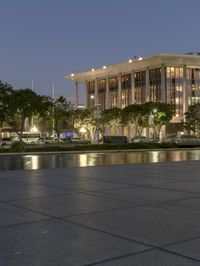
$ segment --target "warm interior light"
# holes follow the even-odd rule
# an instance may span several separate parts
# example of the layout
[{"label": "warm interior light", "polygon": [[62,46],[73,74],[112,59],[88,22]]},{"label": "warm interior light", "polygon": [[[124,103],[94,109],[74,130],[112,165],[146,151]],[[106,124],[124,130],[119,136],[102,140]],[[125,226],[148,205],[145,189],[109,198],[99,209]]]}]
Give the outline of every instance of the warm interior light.
[{"label": "warm interior light", "polygon": [[90,95],[90,98],[93,99],[94,99],[94,95]]},{"label": "warm interior light", "polygon": [[90,70],[93,72],[96,70],[93,68]]}]

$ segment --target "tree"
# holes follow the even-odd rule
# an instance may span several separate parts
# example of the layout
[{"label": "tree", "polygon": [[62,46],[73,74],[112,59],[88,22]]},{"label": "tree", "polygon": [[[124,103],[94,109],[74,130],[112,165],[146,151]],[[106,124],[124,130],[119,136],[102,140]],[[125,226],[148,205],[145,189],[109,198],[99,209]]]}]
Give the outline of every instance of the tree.
[{"label": "tree", "polygon": [[127,106],[122,110],[122,123],[123,125],[127,125],[131,127],[135,126],[136,131],[136,135],[141,136],[143,132],[144,127],[147,127],[148,123],[148,115],[145,108],[144,109],[144,105],[138,104],[135,104]]},{"label": "tree", "polygon": [[159,139],[160,132],[163,125],[167,125],[170,121],[172,118],[173,113],[172,110],[171,105],[165,103],[161,103],[157,102],[158,103],[150,102],[149,102],[144,104],[144,109],[146,113],[146,116],[148,116],[148,120],[149,128],[150,126],[153,130],[153,138],[158,139]]},{"label": "tree", "polygon": [[22,133],[24,130],[25,120],[30,118],[34,115],[39,115],[44,113],[44,111],[47,107],[46,97],[40,96],[38,95],[30,89],[24,89],[14,90],[10,85],[4,84],[0,81],[0,119],[8,124],[18,135],[21,142],[22,137]]},{"label": "tree", "polygon": [[112,109],[107,109],[103,111],[102,110],[100,121],[102,128],[105,128],[106,126],[106,125],[117,130],[120,125],[121,121],[121,109],[119,108],[110,108]]},{"label": "tree", "polygon": [[70,111],[69,113],[68,107],[66,101],[66,99],[62,96],[61,96],[53,102],[52,114],[54,121],[54,129],[56,133],[57,137],[57,141],[59,142],[60,136],[61,131],[66,128],[67,124],[68,124],[67,121],[70,116]]},{"label": "tree", "polygon": [[194,133],[195,135],[200,136],[200,102],[197,103],[188,107],[188,111],[185,114],[185,122],[183,122],[183,125],[186,130],[190,133],[190,131]]},{"label": "tree", "polygon": [[95,131],[97,127],[97,121],[94,117],[94,110],[92,109],[78,109],[74,110],[73,116],[74,118],[74,126],[79,133],[81,128],[85,128],[90,135],[90,137],[92,140],[94,139]]}]

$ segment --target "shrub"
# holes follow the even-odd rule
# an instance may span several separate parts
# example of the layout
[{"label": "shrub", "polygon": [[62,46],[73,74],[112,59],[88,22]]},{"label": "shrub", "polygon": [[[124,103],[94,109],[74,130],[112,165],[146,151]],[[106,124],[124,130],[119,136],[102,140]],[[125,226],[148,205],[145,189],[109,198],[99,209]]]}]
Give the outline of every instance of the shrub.
[{"label": "shrub", "polygon": [[26,149],[26,144],[24,142],[16,141],[14,142],[13,142],[10,148],[10,151],[13,152],[24,152]]}]

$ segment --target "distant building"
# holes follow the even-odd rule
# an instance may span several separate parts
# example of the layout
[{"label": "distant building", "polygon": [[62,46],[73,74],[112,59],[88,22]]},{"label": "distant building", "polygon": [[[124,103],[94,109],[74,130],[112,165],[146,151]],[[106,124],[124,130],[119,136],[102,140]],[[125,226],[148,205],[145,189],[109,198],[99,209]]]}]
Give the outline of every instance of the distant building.
[{"label": "distant building", "polygon": [[127,61],[94,69],[94,68],[84,72],[67,75],[64,77],[75,81],[75,106],[78,106],[78,87],[80,83],[85,84],[85,104],[87,108],[91,108],[97,105],[101,106],[102,110],[114,107],[123,108],[128,105],[133,104],[140,104],[151,101],[154,102],[162,102],[171,104],[173,109],[174,115],[170,125],[166,127],[166,132],[169,134],[181,130],[181,120],[183,119],[184,113],[188,110],[188,106],[200,100],[200,52],[192,52],[187,54],[157,54],[145,57],[135,57]]}]

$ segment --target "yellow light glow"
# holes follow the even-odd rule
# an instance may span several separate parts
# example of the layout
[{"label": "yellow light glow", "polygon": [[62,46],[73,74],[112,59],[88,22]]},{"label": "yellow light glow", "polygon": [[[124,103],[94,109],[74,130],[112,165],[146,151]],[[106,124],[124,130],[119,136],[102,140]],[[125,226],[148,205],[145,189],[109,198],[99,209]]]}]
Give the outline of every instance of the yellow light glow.
[{"label": "yellow light glow", "polygon": [[132,59],[128,59],[130,60],[127,62],[132,63]]},{"label": "yellow light glow", "polygon": [[104,69],[108,68],[104,65],[103,68]]},{"label": "yellow light glow", "polygon": [[143,59],[144,58],[140,57],[139,56],[138,61],[142,61]]},{"label": "yellow light glow", "polygon": [[93,72],[96,70],[93,68],[90,70]]},{"label": "yellow light glow", "polygon": [[74,77],[74,74],[72,72],[71,77]]},{"label": "yellow light glow", "polygon": [[94,95],[90,95],[90,99],[94,99]]},{"label": "yellow light glow", "polygon": [[32,132],[38,132],[39,131],[37,127],[35,125],[29,130]]},{"label": "yellow light glow", "polygon": [[88,131],[86,129],[82,127],[83,128],[80,128],[79,132],[82,133],[86,133]]}]

